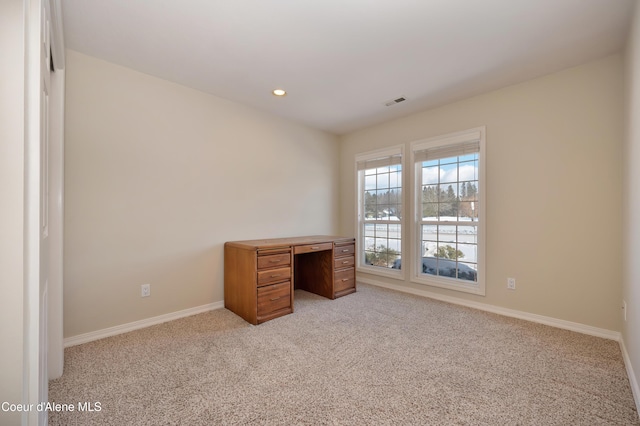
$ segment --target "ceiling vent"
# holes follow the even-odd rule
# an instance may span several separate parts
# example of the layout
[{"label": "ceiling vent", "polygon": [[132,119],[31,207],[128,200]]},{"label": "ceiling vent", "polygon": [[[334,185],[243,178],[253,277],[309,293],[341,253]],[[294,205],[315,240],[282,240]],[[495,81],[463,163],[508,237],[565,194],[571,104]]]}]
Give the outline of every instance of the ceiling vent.
[{"label": "ceiling vent", "polygon": [[399,97],[399,98],[385,102],[385,106],[392,106],[399,103],[403,102],[407,99],[404,97]]}]

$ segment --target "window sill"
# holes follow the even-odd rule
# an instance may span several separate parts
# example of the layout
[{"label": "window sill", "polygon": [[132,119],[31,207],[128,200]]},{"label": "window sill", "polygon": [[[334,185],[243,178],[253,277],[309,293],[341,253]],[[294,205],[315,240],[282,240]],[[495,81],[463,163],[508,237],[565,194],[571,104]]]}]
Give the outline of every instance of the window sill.
[{"label": "window sill", "polygon": [[479,282],[474,284],[466,284],[460,280],[433,276],[425,276],[421,275],[412,277],[411,282],[419,284],[448,289],[450,290],[473,294],[482,296],[486,296],[485,286]]},{"label": "window sill", "polygon": [[404,275],[402,270],[389,268],[375,267],[370,266],[366,265],[359,265],[356,270],[357,272],[386,277],[400,280],[404,280]]}]

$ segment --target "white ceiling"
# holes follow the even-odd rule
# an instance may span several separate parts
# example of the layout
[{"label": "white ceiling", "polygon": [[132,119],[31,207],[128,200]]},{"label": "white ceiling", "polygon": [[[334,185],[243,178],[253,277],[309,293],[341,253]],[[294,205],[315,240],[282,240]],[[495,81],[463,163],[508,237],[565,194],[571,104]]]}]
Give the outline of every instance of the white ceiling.
[{"label": "white ceiling", "polygon": [[[285,117],[330,132],[339,134],[570,67],[619,51],[624,46],[634,0],[62,0],[66,47],[71,49]],[[277,98],[270,93],[277,86],[289,91],[285,98]],[[402,96],[408,100],[387,108],[383,103]]]}]

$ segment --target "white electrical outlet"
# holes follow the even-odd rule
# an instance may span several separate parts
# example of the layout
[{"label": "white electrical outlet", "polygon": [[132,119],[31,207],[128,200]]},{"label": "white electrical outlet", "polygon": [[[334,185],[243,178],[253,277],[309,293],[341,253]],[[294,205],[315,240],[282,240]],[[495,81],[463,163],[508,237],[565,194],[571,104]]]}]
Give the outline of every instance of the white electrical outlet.
[{"label": "white electrical outlet", "polygon": [[516,282],[515,278],[508,278],[507,281],[507,288],[513,290],[515,290],[516,286]]},{"label": "white electrical outlet", "polygon": [[622,303],[623,317],[624,321],[628,320],[627,319],[627,305],[625,300],[624,299]]},{"label": "white electrical outlet", "polygon": [[149,297],[150,295],[150,284],[145,284],[141,285],[141,297]]}]

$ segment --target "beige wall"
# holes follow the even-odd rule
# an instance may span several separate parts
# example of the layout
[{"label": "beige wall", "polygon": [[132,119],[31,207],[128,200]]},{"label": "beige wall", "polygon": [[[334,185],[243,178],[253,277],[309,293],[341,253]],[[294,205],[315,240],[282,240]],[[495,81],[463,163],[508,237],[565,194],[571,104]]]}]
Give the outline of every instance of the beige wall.
[{"label": "beige wall", "polygon": [[[0,77],[0,157],[0,197],[1,201],[0,216],[0,342],[0,404],[4,402],[21,403],[23,386],[23,267],[24,155],[24,33],[23,3],[19,0],[0,2]],[[20,413],[8,413],[0,410],[0,425],[20,424]]]},{"label": "beige wall", "polygon": [[[67,51],[65,194],[64,333],[67,337],[223,300],[223,245],[225,241],[255,238],[337,233],[338,229],[337,197],[339,172],[337,138],[229,101],[83,55],[74,51]],[[140,298],[140,284],[151,283],[151,298]]]},{"label": "beige wall", "polygon": [[640,209],[640,139],[640,6],[636,4],[632,30],[629,37],[625,54],[626,76],[625,82],[626,110],[624,160],[623,229],[624,229],[623,248],[624,258],[623,293],[622,297],[627,302],[627,321],[623,323],[622,331],[624,341],[634,373],[636,402],[640,406],[640,390],[637,386],[640,382],[640,272],[639,268],[640,250],[640,225],[638,221]]},{"label": "beige wall", "polygon": [[[410,283],[408,275],[405,282],[364,274],[360,276],[408,287],[611,330],[620,331],[621,269],[621,216],[622,60],[620,54],[598,61],[352,133],[343,137],[341,147],[341,232],[346,235],[355,234],[355,208],[354,157],[357,153],[404,143],[407,154],[411,141],[485,125],[487,134],[487,229],[486,297],[478,296]],[[516,277],[517,289],[513,291],[506,289],[506,277]]]}]

